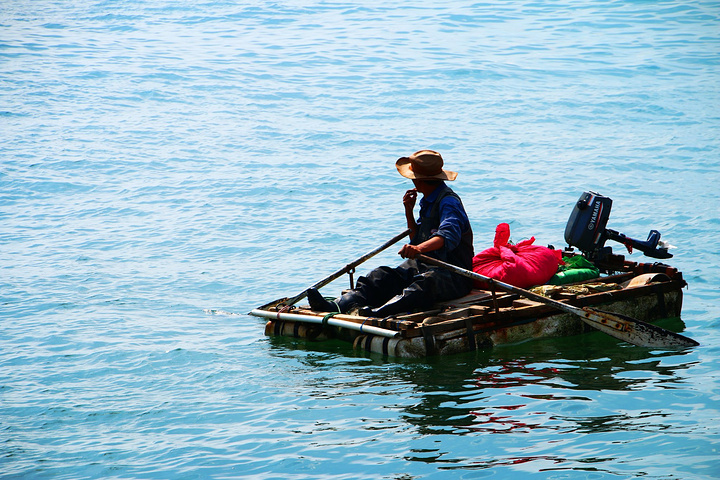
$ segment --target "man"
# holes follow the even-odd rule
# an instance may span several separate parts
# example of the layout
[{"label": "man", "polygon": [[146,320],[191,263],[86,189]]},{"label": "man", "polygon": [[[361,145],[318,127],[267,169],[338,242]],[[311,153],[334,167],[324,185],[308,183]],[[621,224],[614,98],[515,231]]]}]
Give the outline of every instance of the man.
[{"label": "man", "polygon": [[[429,266],[414,259],[419,254],[424,254],[472,271],[473,237],[469,220],[460,199],[444,182],[455,180],[458,173],[443,169],[444,162],[440,154],[431,150],[421,150],[409,156],[397,159],[396,168],[401,175],[412,180],[415,187],[405,193],[403,200],[411,241],[398,252],[405,260],[399,267],[392,268],[383,266],[373,270],[365,277],[358,278],[356,288],[345,293],[334,301],[328,301],[315,289],[308,290],[308,299],[312,310],[345,313],[358,308],[360,315],[380,317],[430,308],[435,302],[460,297],[467,294],[472,288],[472,280],[439,267]],[[418,192],[422,194],[419,218],[416,222],[413,214]]]}]

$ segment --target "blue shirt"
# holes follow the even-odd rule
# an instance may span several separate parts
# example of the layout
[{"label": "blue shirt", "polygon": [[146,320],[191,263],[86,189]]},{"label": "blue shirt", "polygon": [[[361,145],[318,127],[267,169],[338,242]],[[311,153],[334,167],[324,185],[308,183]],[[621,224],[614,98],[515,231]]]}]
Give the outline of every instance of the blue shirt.
[{"label": "blue shirt", "polygon": [[[462,233],[466,231],[470,228],[470,222],[462,204],[456,197],[449,195],[442,199],[439,208],[440,221],[438,229],[431,236],[441,236],[445,242],[445,248],[449,251],[455,250],[460,243]],[[444,182],[428,196],[423,196],[420,201],[420,217],[417,222],[419,226],[422,217],[429,215],[435,201],[439,195],[444,189],[448,188]]]}]

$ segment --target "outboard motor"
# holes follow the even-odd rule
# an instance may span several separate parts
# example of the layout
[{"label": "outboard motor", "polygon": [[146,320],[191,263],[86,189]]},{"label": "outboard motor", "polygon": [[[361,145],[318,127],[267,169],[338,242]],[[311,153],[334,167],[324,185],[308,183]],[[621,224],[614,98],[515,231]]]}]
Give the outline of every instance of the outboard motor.
[{"label": "outboard motor", "polygon": [[660,241],[661,234],[656,230],[651,230],[646,241],[638,241],[616,231],[606,228],[612,204],[612,199],[593,192],[584,192],[575,205],[567,224],[564,235],[566,242],[570,245],[578,248],[585,256],[594,261],[601,260],[612,254],[612,249],[604,245],[607,240],[612,240],[624,244],[631,254],[634,247],[649,257],[664,259],[672,257],[666,245]]}]

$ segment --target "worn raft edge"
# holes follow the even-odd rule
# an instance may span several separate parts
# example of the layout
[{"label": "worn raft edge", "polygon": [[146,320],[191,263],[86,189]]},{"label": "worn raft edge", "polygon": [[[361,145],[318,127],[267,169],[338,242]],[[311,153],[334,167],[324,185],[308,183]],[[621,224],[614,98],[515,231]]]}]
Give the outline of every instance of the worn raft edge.
[{"label": "worn raft edge", "polygon": [[[527,307],[506,307],[494,316],[497,321],[483,317],[484,322],[469,316],[461,320],[465,327],[448,329],[443,323],[459,324],[456,319],[429,325],[416,324],[414,330],[408,328],[409,336],[397,331],[330,318],[323,324],[323,317],[273,312],[262,312],[262,317],[268,319],[265,332],[269,336],[285,336],[315,340],[335,338],[352,342],[354,349],[396,357],[419,358],[434,355],[447,355],[502,345],[518,343],[537,338],[554,338],[581,334],[592,330],[571,314],[536,310],[539,315],[525,315],[523,311]],[[659,289],[646,289],[647,294],[605,302],[587,302],[587,296],[578,298],[576,303],[587,303],[612,313],[622,313],[642,321],[651,322],[662,318],[679,317],[682,306],[682,291],[680,287],[666,291]]]},{"label": "worn raft edge", "polygon": [[[399,357],[423,357],[431,355],[446,355],[506,344],[518,343],[535,338],[558,337],[580,334],[592,330],[573,315],[561,312],[549,306],[520,298],[516,295],[503,293],[493,297],[493,302],[489,302],[490,292],[474,291],[472,295],[444,303],[436,310],[382,319],[352,315],[315,312],[306,307],[280,308],[283,302],[276,302],[254,310],[249,314],[267,319],[265,333],[269,336],[285,336],[316,340],[334,338],[351,342],[355,349]],[[612,265],[613,274],[584,283],[626,282],[643,274],[665,274],[658,280],[606,292],[567,296],[562,300],[577,307],[591,306],[613,313],[620,313],[649,323],[664,318],[679,317],[682,307],[682,289],[687,285],[678,269],[664,264],[651,264],[622,261]]]}]

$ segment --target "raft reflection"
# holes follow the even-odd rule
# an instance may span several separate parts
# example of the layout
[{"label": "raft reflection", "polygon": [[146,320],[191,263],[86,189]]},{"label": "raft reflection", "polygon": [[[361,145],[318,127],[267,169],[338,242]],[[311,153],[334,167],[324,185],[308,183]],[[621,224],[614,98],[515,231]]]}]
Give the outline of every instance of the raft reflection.
[{"label": "raft reflection", "polygon": [[618,394],[638,390],[667,390],[679,388],[684,379],[683,373],[697,363],[686,356],[689,351],[655,351],[619,343],[600,334],[592,333],[570,338],[538,341],[460,356],[462,360],[453,364],[444,359],[431,362],[426,368],[406,370],[407,380],[413,383],[422,394],[420,402],[406,409],[405,420],[417,426],[421,432],[464,434],[472,432],[505,433],[538,429],[561,430],[565,432],[592,432],[643,429],[652,425],[652,430],[672,427],[663,423],[663,401],[633,405],[632,396]]},{"label": "raft reflection", "polygon": [[[599,332],[573,337],[539,341],[454,356],[414,360],[396,360],[350,351],[343,342],[314,343],[277,338],[269,339],[273,354],[295,364],[294,377],[312,409],[321,409],[323,421],[305,427],[324,438],[330,432],[342,432],[342,438],[392,438],[384,451],[389,459],[399,455],[406,461],[422,463],[439,470],[466,470],[506,468],[516,471],[563,470],[605,472],[613,476],[645,476],[655,468],[641,458],[673,437],[681,440],[693,436],[698,422],[689,422],[694,407],[676,399],[687,394],[687,371],[698,363],[696,353],[689,351],[664,351],[644,349],[621,343]],[[345,416],[333,422],[333,411],[354,412],[356,421],[348,422]],[[337,439],[312,442],[311,448],[330,448]],[[631,459],[626,452],[630,441],[637,445]],[[353,440],[354,452],[363,444],[364,440]]]},{"label": "raft reflection", "polygon": [[[353,380],[335,378],[331,390],[323,383],[328,377],[318,378],[312,375],[306,378],[319,396],[330,398],[330,391],[340,396],[338,381],[348,390],[372,386],[374,392],[401,387],[412,390],[412,404],[401,407],[399,419],[416,427],[421,434],[434,433],[461,435],[475,432],[490,433],[527,432],[540,429],[569,432],[590,432],[674,428],[665,423],[664,402],[655,394],[656,401],[635,405],[629,392],[639,390],[668,390],[680,388],[685,377],[682,373],[698,363],[686,355],[691,351],[669,351],[651,350],[622,343],[599,332],[584,335],[535,341],[455,356],[430,358],[421,361],[391,360],[378,355],[350,351],[343,342],[326,342],[318,343],[275,337],[268,339],[278,355],[294,357],[313,372],[335,370],[338,376],[350,375]],[[681,331],[681,319],[666,319],[662,327]]]}]

